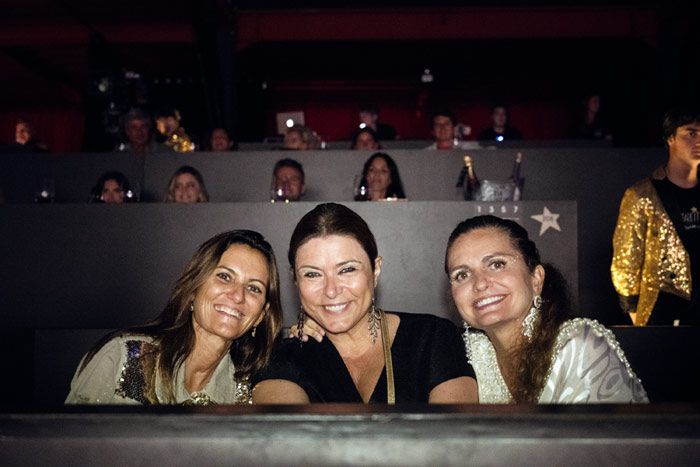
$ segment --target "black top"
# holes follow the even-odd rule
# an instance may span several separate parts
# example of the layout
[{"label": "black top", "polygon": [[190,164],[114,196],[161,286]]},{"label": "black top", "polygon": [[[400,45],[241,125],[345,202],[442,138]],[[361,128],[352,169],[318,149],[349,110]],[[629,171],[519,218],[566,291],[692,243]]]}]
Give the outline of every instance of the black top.
[{"label": "black top", "polygon": [[[700,324],[700,282],[698,278],[700,269],[700,184],[688,189],[677,186],[666,178],[652,182],[689,256],[691,264],[691,301],[688,302],[678,297],[666,297],[661,293],[653,312],[659,314],[657,321],[667,316],[666,322],[655,322],[652,324],[670,324],[675,319],[680,319],[680,324]],[[667,314],[665,309],[670,310]]]},{"label": "black top", "polygon": [[[400,318],[400,323],[391,349],[394,373],[396,403],[419,402],[428,402],[430,391],[440,383],[462,376],[476,377],[472,368],[467,362],[464,343],[458,330],[451,321],[431,315],[391,312]],[[312,402],[363,402],[341,357],[328,338],[319,343],[312,339],[302,345],[298,339],[287,339],[276,342],[269,366],[253,378],[252,384],[269,379],[282,379],[294,382],[303,388]],[[387,403],[386,372],[383,368],[369,403]],[[382,345],[378,338],[377,345]]]}]

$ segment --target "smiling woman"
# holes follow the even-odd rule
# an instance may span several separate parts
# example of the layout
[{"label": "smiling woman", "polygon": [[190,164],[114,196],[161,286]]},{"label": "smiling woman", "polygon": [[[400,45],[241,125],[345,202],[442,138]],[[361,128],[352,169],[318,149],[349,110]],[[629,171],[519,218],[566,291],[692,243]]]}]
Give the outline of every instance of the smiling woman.
[{"label": "smiling woman", "polygon": [[541,263],[537,247],[528,237],[527,231],[515,222],[492,216],[477,216],[460,223],[451,234],[446,251],[445,270],[449,278],[453,299],[465,324],[464,341],[468,357],[475,370],[478,382],[479,402],[487,403],[529,402],[534,403],[613,403],[648,402],[644,388],[627,361],[612,332],[593,320],[579,318],[569,319],[570,308],[565,280],[553,266]]},{"label": "smiling woman", "polygon": [[203,177],[199,171],[193,167],[189,166],[182,166],[173,174],[168,184],[168,188],[164,198],[164,202],[187,203],[209,202],[209,197],[204,182]]},{"label": "smiling woman", "polygon": [[463,403],[476,402],[476,384],[456,327],[447,320],[430,315],[393,312],[384,312],[375,305],[374,292],[380,277],[382,263],[374,237],[363,219],[350,209],[340,204],[329,203],[319,205],[303,217],[297,225],[290,241],[289,258],[301,301],[300,329],[307,315],[321,328],[325,337],[316,341],[307,339],[301,343],[293,338],[276,343],[270,365],[254,378],[253,400],[257,403],[360,402],[369,403],[420,402],[443,403]]},{"label": "smiling woman", "polygon": [[191,405],[251,403],[249,378],[266,363],[281,322],[278,269],[272,247],[259,233],[246,230],[235,230],[217,235],[201,245],[176,283],[167,305],[158,318],[144,326],[116,332],[105,336],[82,360],[71,383],[71,389],[65,404],[182,404]]},{"label": "smiling woman", "polygon": [[356,189],[355,201],[376,201],[390,199],[402,199],[406,198],[405,194],[399,173],[398,167],[394,160],[387,154],[379,152],[371,155],[364,164],[360,184]]}]

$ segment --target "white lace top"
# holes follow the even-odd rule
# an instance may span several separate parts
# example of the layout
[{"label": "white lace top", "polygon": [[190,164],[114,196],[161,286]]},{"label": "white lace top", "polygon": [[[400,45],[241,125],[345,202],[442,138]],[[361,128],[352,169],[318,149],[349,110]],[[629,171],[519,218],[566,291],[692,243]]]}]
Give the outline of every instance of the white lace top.
[{"label": "white lace top", "polygon": [[[545,384],[538,400],[539,403],[634,403],[649,402],[646,393],[639,379],[630,366],[622,349],[611,331],[596,321],[582,318],[577,318],[563,323],[555,340],[552,359]],[[481,332],[470,330],[464,336],[467,353],[471,352],[470,362],[476,373],[480,403],[512,403],[513,399],[498,366],[495,349],[486,335]]]}]

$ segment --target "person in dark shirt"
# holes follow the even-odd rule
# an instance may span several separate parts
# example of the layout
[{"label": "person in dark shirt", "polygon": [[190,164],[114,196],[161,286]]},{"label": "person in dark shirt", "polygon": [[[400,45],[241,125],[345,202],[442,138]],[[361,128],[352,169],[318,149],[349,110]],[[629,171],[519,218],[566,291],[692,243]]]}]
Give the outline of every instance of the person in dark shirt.
[{"label": "person in dark shirt", "polygon": [[491,116],[492,125],[488,128],[480,132],[477,139],[481,141],[494,141],[498,142],[522,139],[523,135],[519,130],[509,125],[508,124],[508,115],[507,108],[503,105],[499,104],[492,107]]},{"label": "person in dark shirt", "polygon": [[298,290],[302,309],[298,328],[303,330],[304,316],[308,316],[323,329],[325,335],[319,342],[310,339],[302,343],[293,338],[280,341],[275,346],[270,365],[253,379],[253,403],[297,403],[320,402],[393,403],[423,402],[438,403],[472,403],[478,400],[473,370],[466,360],[464,344],[456,327],[448,320],[427,314],[385,312],[375,305],[374,294],[380,275],[382,260],[378,253],[375,239],[364,220],[346,206],[334,203],[317,205],[300,220],[292,234],[288,257]]},{"label": "person in dark shirt", "polygon": [[578,139],[607,140],[611,141],[613,136],[601,111],[601,96],[596,93],[590,93],[583,99],[580,112],[577,116],[572,133],[573,138]]},{"label": "person in dark shirt", "polygon": [[396,130],[390,125],[379,121],[379,112],[376,107],[370,106],[364,106],[359,110],[360,129],[365,128],[370,128],[375,132],[377,141],[384,141],[395,140],[398,136]]},{"label": "person in dark shirt", "polygon": [[22,119],[18,119],[15,126],[15,143],[11,147],[11,152],[19,152],[42,153],[48,152],[47,145],[36,140],[36,132],[33,125],[28,120]]},{"label": "person in dark shirt", "polygon": [[667,162],[652,173],[651,177],[643,179],[626,190],[622,200],[613,240],[612,280],[620,298],[621,308],[629,313],[635,325],[657,325],[698,324],[700,320],[700,283],[697,278],[700,273],[700,188],[698,182],[698,168],[700,164],[700,106],[679,106],[666,113],[663,125],[664,140],[669,154]]}]

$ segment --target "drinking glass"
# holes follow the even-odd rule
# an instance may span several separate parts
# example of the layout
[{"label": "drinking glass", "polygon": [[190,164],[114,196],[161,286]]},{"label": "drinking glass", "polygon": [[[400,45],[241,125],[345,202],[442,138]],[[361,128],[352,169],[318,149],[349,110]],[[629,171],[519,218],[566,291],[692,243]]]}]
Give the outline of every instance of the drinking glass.
[{"label": "drinking glass", "polygon": [[49,204],[54,203],[55,199],[55,183],[53,179],[47,178],[43,178],[40,182],[35,193],[35,203],[42,204]]}]

